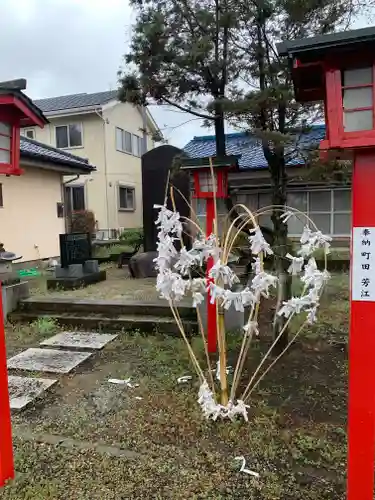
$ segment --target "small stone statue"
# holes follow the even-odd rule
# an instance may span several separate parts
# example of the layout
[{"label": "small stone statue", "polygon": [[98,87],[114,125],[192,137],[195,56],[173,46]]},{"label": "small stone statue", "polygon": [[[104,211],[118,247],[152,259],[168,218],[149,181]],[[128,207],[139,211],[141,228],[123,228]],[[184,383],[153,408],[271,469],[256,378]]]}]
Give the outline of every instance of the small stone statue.
[{"label": "small stone statue", "polygon": [[0,243],[0,279],[3,284],[10,284],[14,283],[19,282],[19,279],[13,275],[12,268],[12,261],[18,260],[22,258],[22,256],[17,256],[15,253],[6,251],[3,243]]},{"label": "small stone statue", "polygon": [[0,262],[10,262],[10,263],[15,260],[18,260],[22,258],[22,256],[16,256],[16,254],[12,252],[7,252],[4,247],[4,243],[0,243]]}]

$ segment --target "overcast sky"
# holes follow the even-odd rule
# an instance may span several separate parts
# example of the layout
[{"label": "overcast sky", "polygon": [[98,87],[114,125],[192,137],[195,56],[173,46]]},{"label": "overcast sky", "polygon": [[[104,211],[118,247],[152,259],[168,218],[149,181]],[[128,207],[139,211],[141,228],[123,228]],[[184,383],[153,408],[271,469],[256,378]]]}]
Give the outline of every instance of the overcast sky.
[{"label": "overcast sky", "polygon": [[[27,81],[27,94],[33,99],[84,92],[93,92],[115,89],[117,85],[117,71],[122,63],[122,57],[126,50],[131,34],[131,25],[135,18],[126,0],[0,0],[0,81],[24,77]],[[152,113],[163,133],[170,143],[180,147],[184,146],[194,135],[205,135],[213,132],[200,127],[200,121],[194,120],[182,126],[177,126],[194,117],[174,111],[169,111],[164,107],[152,108]]]},{"label": "overcast sky", "polygon": [[[131,34],[131,24],[135,20],[127,0],[0,0],[0,81],[24,77],[28,81],[27,94],[33,99],[84,92],[96,92],[116,88],[117,71],[122,63],[122,57],[126,50]],[[159,126],[170,143],[180,147],[184,146],[194,135],[205,135],[213,132],[202,128],[199,120],[177,111],[169,111],[163,107],[153,107],[152,113]],[[357,23],[356,27],[363,27],[363,23]],[[188,119],[193,120],[183,125]]]}]

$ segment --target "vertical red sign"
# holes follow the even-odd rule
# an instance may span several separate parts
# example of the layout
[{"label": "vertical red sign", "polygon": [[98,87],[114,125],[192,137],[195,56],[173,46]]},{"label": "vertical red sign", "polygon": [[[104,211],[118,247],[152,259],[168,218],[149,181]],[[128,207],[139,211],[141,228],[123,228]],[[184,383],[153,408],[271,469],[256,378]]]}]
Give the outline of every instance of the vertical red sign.
[{"label": "vertical red sign", "polygon": [[[14,467],[13,454],[12,435],[8,383],[6,352],[5,334],[3,310],[2,293],[0,296],[0,487],[3,487],[7,481],[14,478]],[[0,292],[2,289],[0,281]]]},{"label": "vertical red sign", "polygon": [[[208,291],[207,300],[207,348],[209,353],[216,353],[217,335],[217,328],[216,307],[215,303],[211,304],[211,297]],[[213,224],[215,216],[215,202],[213,198],[207,198],[206,203],[206,236],[208,237],[212,234],[213,230]],[[206,275],[209,280],[209,272],[213,264],[213,257],[210,257],[207,262]]]},{"label": "vertical red sign", "polygon": [[348,455],[347,500],[373,500],[374,488],[375,432],[375,191],[375,151],[356,153],[354,165],[352,187],[352,238],[351,273],[351,303],[349,353],[349,398],[348,421]]}]

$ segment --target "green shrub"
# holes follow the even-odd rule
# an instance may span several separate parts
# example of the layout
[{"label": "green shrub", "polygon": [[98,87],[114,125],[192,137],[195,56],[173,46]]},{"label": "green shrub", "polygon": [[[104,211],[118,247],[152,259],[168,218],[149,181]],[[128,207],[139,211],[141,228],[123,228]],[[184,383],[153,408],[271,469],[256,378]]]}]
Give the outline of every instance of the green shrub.
[{"label": "green shrub", "polygon": [[110,254],[108,247],[100,246],[94,246],[93,249],[93,257],[96,258],[109,258]]},{"label": "green shrub", "polygon": [[112,256],[114,254],[119,254],[122,252],[128,252],[132,250],[134,246],[135,245],[121,244],[111,244],[109,248],[109,252]]},{"label": "green shrub", "polygon": [[40,317],[30,323],[30,327],[39,334],[44,335],[51,334],[57,331],[58,327],[58,325],[56,319],[47,317]]},{"label": "green shrub", "polygon": [[142,245],[143,241],[143,228],[128,228],[130,229],[126,229],[121,233],[119,238],[122,244],[126,245],[128,247],[134,247]]}]

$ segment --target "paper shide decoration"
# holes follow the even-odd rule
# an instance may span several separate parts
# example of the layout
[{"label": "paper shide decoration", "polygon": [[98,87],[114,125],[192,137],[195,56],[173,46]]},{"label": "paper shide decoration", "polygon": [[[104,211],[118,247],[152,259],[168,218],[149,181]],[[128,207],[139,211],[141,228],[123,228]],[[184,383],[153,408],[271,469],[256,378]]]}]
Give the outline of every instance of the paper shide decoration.
[{"label": "paper shide decoration", "polygon": [[[303,324],[288,344],[287,349],[303,328],[316,321],[320,297],[329,277],[327,270],[319,270],[313,254],[318,248],[328,255],[331,238],[322,234],[306,216],[297,210],[287,207],[282,214],[282,220],[286,222],[293,217],[304,217],[307,221],[300,239],[300,246],[295,255],[288,253],[286,257],[290,263],[287,272],[301,282],[301,294],[282,303],[276,313],[286,319],[285,326],[260,363],[241,395],[237,394],[246,356],[253,338],[261,335],[258,319],[260,301],[276,293],[278,285],[278,277],[264,269],[264,260],[275,252],[265,238],[257,221],[258,214],[253,214],[245,205],[236,205],[243,213],[239,224],[252,226],[248,240],[253,259],[252,265],[253,277],[244,288],[228,261],[233,246],[241,230],[232,222],[228,230],[221,235],[214,233],[206,238],[196,222],[190,221],[198,230],[189,250],[183,245],[183,225],[179,213],[164,206],[157,205],[158,215],[156,222],[158,233],[157,256],[154,262],[157,273],[156,288],[160,296],[168,301],[183,338],[186,343],[192,362],[200,382],[198,403],[205,418],[211,420],[225,419],[232,421],[238,417],[248,422],[249,397],[261,380],[286,349],[262,372],[263,365],[286,327],[295,315],[301,314],[305,316]],[[232,308],[240,313],[249,310],[248,318],[242,328],[243,336],[236,367],[229,372],[226,362],[226,332],[218,328],[218,341],[222,341],[216,368],[211,367],[207,349],[206,336],[200,315],[200,308],[208,298],[209,293],[211,303],[224,312]],[[197,309],[198,322],[206,352],[207,366],[202,367],[189,342],[178,312],[179,301],[190,296],[192,305]],[[207,277],[202,273],[198,278],[195,271],[204,266],[210,258],[214,262]],[[190,375],[178,378],[178,383],[188,382]],[[175,249],[178,241],[180,245],[180,250]],[[269,211],[280,209],[271,207]]]}]

